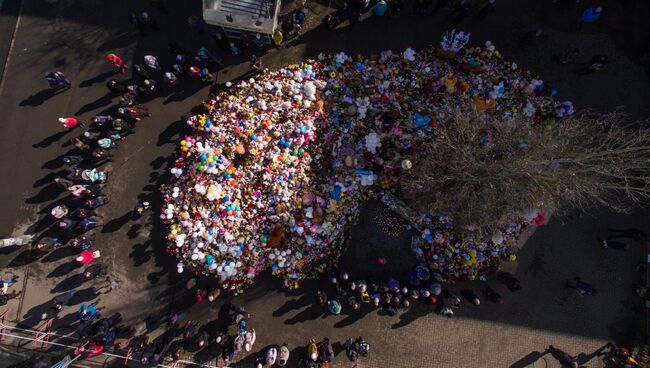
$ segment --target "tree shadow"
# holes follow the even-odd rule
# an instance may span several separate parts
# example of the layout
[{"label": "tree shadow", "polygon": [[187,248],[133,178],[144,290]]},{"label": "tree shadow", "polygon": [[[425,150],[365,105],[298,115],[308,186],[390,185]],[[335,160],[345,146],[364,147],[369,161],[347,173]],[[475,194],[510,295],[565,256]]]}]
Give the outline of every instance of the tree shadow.
[{"label": "tree shadow", "polygon": [[[35,94],[30,96],[24,100],[19,103],[19,106],[23,107],[24,106],[35,107],[40,105],[50,98],[58,94],[55,90],[51,88],[46,89],[42,90]],[[68,88],[59,91],[63,92]]]},{"label": "tree shadow", "polygon": [[101,231],[103,233],[111,233],[116,231],[120,229],[132,219],[132,212],[130,211],[117,218],[111,220],[104,225]]}]

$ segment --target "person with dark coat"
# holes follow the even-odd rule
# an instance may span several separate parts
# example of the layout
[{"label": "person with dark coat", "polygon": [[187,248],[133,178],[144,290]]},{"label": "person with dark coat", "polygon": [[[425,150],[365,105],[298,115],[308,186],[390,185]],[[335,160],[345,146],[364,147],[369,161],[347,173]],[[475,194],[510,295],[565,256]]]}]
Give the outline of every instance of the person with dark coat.
[{"label": "person with dark coat", "polygon": [[86,269],[83,274],[85,280],[90,280],[94,279],[98,277],[103,277],[107,275],[108,273],[108,268],[105,264],[99,263],[95,263],[86,268]]},{"label": "person with dark coat", "polygon": [[123,94],[127,92],[127,87],[125,83],[116,79],[111,79],[106,84],[108,89],[112,92],[118,94]]},{"label": "person with dark coat", "polygon": [[73,289],[63,294],[56,296],[52,299],[53,307],[53,308],[57,310],[61,310],[65,308],[70,306],[69,304],[71,299],[74,297],[77,292],[77,290]]},{"label": "person with dark coat", "polygon": [[134,74],[141,78],[141,79],[146,80],[151,78],[150,74],[142,64],[136,64],[133,66],[133,70]]}]

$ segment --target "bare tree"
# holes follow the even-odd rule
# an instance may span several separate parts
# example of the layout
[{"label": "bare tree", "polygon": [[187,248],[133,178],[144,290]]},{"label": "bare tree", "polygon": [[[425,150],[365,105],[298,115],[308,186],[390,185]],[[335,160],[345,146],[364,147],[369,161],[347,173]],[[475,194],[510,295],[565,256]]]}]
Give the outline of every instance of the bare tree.
[{"label": "bare tree", "polygon": [[602,115],[588,112],[577,114],[568,119],[535,123],[504,119],[494,114],[477,112],[469,106],[453,113],[449,121],[437,128],[432,139],[424,143],[419,156],[413,160],[413,169],[403,178],[402,187],[409,200],[420,210],[447,213],[457,225],[477,225],[486,230],[491,230],[515,220],[532,208],[548,207],[557,209],[578,208],[601,205],[617,211],[627,211],[635,204],[650,199],[650,130],[645,122],[625,124],[623,115],[618,112]]}]

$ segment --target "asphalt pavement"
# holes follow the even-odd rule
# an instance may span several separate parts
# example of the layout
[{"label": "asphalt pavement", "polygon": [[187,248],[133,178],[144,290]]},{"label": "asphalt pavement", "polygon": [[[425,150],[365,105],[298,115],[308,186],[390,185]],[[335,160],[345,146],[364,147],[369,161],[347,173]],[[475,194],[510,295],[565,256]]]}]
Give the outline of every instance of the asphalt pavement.
[{"label": "asphalt pavement", "polygon": [[[604,234],[608,226],[647,226],[644,211],[624,216],[595,209],[589,214],[556,217],[535,233],[520,253],[517,272],[524,289],[513,295],[496,285],[506,298],[506,304],[462,308],[454,320],[437,317],[430,306],[419,304],[395,317],[380,316],[376,310],[364,309],[361,313],[325,317],[323,311],[312,306],[314,285],[290,292],[268,277],[233,301],[245,305],[254,315],[252,323],[259,335],[254,353],[273,343],[289,342],[295,358],[308,338],[326,336],[339,343],[349,336],[364,335],[374,347],[370,358],[361,364],[370,367],[506,367],[555,366],[544,350],[551,343],[581,357],[588,367],[603,366],[592,353],[612,339],[626,341],[639,332],[641,309],[629,290],[639,277],[635,267],[644,261],[642,245],[622,253],[597,247],[594,237]],[[26,232],[47,233],[50,225],[45,216],[64,197],[50,182],[61,168],[60,159],[71,150],[68,140],[81,132],[62,132],[57,117],[75,115],[86,121],[95,115],[111,111],[118,100],[103,86],[108,79],[118,77],[103,56],[115,51],[131,64],[150,54],[156,55],[165,66],[172,62],[166,43],[176,40],[191,50],[214,45],[207,35],[194,34],[186,25],[187,15],[200,13],[200,1],[168,2],[169,13],[151,12],[162,29],[140,37],[127,21],[127,12],[147,10],[147,1],[62,0],[58,1],[25,0],[0,99],[3,120],[0,126],[0,172],[5,173],[0,198],[0,236]],[[177,88],[165,90],[146,104],[152,112],[115,151],[115,161],[102,167],[111,172],[107,189],[111,202],[99,210],[105,225],[95,232],[95,243],[101,251],[101,259],[121,283],[117,290],[98,297],[104,314],[119,309],[127,321],[137,321],[149,315],[160,318],[192,301],[191,294],[185,291],[185,279],[175,274],[175,260],[165,254],[164,230],[153,212],[136,221],[129,216],[138,198],[150,200],[159,209],[158,186],[164,183],[173,148],[186,131],[181,117],[196,108],[212,89],[247,72],[249,56],[227,57],[227,66],[218,73],[217,86],[186,80]],[[506,57],[537,73],[559,90],[559,98],[572,100],[578,108],[591,108],[603,111],[625,105],[633,119],[650,116],[650,102],[645,98],[650,82],[642,67],[633,63],[609,35],[592,28],[573,33],[545,27],[545,35],[524,46],[516,36],[540,23],[541,5],[533,1],[503,0],[484,22],[468,19],[458,27],[471,31],[474,44],[492,40]],[[404,15],[397,19],[364,19],[351,29],[346,24],[331,32],[318,27],[262,56],[265,67],[274,68],[325,52],[343,50],[350,54],[421,48],[438,41],[447,27],[449,10],[443,9],[434,16]],[[69,253],[42,254],[26,248],[0,250],[0,266],[21,276],[22,299],[10,305],[12,318],[35,326],[49,299],[73,285],[80,270]],[[554,65],[550,55],[580,46],[587,53],[608,53],[612,61],[604,73],[578,77],[572,71],[573,67]],[[380,243],[401,247],[408,237],[381,237],[369,212],[355,232],[350,247],[354,250]],[[566,280],[578,275],[596,284],[602,292],[594,298],[581,298],[563,286]],[[70,90],[52,94],[41,76],[52,69],[62,70],[74,84]],[[219,317],[222,304],[233,299],[227,297],[215,303],[191,306],[192,316],[207,322]],[[324,4],[308,3],[310,28],[316,27],[328,10]],[[55,323],[55,329],[64,329],[74,317],[70,315]],[[372,260],[373,253],[361,251],[348,253]],[[335,366],[348,367],[343,355],[338,355]],[[4,7],[13,0],[4,0],[0,28],[5,20]],[[252,358],[248,355],[238,366],[248,366]],[[563,19],[570,15],[564,10],[556,16]],[[212,351],[198,357],[207,361]],[[351,255],[345,261],[355,264]]]}]

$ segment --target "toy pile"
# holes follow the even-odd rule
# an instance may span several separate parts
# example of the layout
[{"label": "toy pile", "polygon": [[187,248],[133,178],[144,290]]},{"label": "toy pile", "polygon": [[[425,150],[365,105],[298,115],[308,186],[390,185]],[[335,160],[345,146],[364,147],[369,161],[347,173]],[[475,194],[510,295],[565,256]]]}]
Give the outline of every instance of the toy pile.
[{"label": "toy pile", "polygon": [[[559,103],[552,98],[556,91],[549,90],[539,78],[507,61],[489,43],[482,47],[474,47],[461,51],[433,49],[416,52],[412,48],[397,54],[387,51],[370,58],[343,54],[327,55],[276,71],[266,71],[252,79],[233,84],[227,82],[228,91],[209,98],[204,104],[208,112],[187,119],[194,132],[181,141],[171,184],[163,188],[166,205],[161,215],[168,225],[169,252],[179,258],[178,273],[188,269],[198,274],[214,275],[224,289],[239,293],[251,284],[256,275],[267,268],[284,279],[287,286],[298,287],[301,280],[316,277],[336,265],[348,231],[356,222],[361,201],[375,197],[384,190],[397,191],[401,172],[409,169],[420,142],[432,138],[432,132],[458,107],[472,103],[477,110],[534,123],[568,115],[574,110],[570,102]],[[471,279],[482,275],[510,255],[509,250],[523,227],[533,222],[538,215],[527,214],[489,240],[451,233],[448,218],[430,215],[423,216],[420,258],[448,281]]]}]

